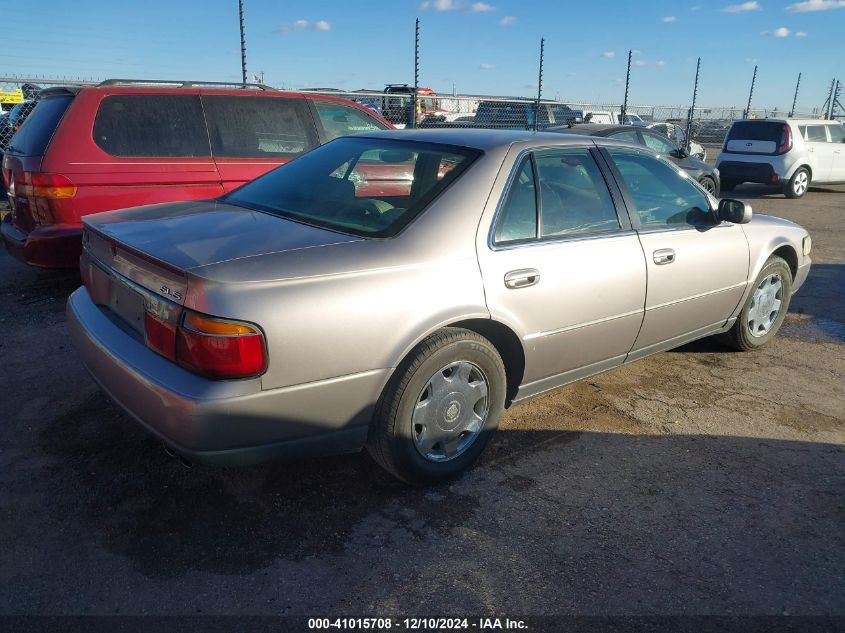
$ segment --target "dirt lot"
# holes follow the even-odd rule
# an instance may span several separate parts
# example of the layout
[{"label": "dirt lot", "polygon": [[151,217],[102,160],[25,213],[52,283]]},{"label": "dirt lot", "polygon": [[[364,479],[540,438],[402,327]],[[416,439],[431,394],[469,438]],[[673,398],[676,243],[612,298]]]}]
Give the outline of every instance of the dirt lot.
[{"label": "dirt lot", "polygon": [[425,491],[409,489],[388,477],[364,454],[236,470],[185,469],[98,392],[69,346],[63,314],[65,299],[78,283],[76,275],[29,270],[0,253],[0,384],[3,390],[0,435],[0,600],[1,614],[184,614],[431,615],[482,614],[845,614],[845,187],[811,191],[801,202],[744,186],[735,195],[751,200],[755,210],[803,223],[813,234],[815,264],[808,283],[795,299],[781,335],[763,352],[739,355],[705,341],[622,368],[512,409],[479,466],[451,486]]}]

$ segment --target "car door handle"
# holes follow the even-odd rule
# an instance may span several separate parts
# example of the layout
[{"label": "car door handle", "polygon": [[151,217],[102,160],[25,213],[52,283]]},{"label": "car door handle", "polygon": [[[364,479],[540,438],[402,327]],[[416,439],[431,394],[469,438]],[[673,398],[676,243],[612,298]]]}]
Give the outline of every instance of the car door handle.
[{"label": "car door handle", "polygon": [[653,259],[654,263],[658,265],[662,265],[669,264],[675,261],[675,251],[669,247],[665,249],[661,249],[654,251],[653,255]]},{"label": "car door handle", "polygon": [[540,274],[538,270],[534,269],[521,269],[519,270],[511,271],[505,274],[504,279],[505,286],[510,289],[516,289],[523,288],[535,285],[539,282]]}]

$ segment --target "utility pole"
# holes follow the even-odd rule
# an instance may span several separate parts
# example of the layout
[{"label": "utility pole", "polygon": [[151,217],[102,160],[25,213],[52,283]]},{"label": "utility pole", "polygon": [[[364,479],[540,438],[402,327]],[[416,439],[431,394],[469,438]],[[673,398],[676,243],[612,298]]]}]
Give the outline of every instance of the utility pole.
[{"label": "utility pole", "polygon": [[792,107],[788,115],[789,119],[794,116],[797,100],[802,74],[800,71],[799,73],[795,89],[793,102]]},{"label": "utility pole", "polygon": [[748,99],[747,106],[743,114],[743,118],[745,119],[749,118],[750,114],[750,109],[756,78],[758,67],[759,66],[755,65]]},{"label": "utility pole", "polygon": [[625,125],[627,111],[627,107],[629,91],[629,86],[631,70],[632,58],[632,50],[629,50],[625,87],[624,100],[623,105],[621,111],[621,119],[620,123]]},{"label": "utility pole", "polygon": [[541,37],[540,48],[539,70],[537,99],[535,106],[534,129],[536,132],[538,129],[539,121],[540,103],[542,96],[543,67],[544,59],[544,38]]},{"label": "utility pole", "polygon": [[247,82],[247,75],[246,52],[245,38],[244,17],[244,0],[238,0],[239,6],[240,39],[241,43],[242,80],[245,85]]},{"label": "utility pole", "polygon": [[699,80],[701,58],[699,56],[697,63],[694,85],[694,91],[692,100],[692,104],[689,110],[685,136],[685,148],[688,152],[690,146],[692,130],[692,125],[697,97],[697,92]]},{"label": "utility pole", "polygon": [[414,73],[414,80],[413,101],[411,108],[409,127],[413,128],[416,127],[416,119],[418,100],[419,78],[420,52],[420,22],[419,18],[416,18],[415,25],[415,50]]}]

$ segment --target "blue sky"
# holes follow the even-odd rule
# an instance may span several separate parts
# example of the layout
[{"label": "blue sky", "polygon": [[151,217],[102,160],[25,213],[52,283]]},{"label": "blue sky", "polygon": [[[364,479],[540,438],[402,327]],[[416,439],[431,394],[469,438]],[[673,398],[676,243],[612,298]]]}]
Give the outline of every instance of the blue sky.
[{"label": "blue sky", "polygon": [[[267,84],[288,87],[382,88],[386,82],[413,82],[413,18],[421,18],[421,84],[439,91],[481,94],[534,95],[536,90],[539,38],[546,37],[544,96],[569,100],[622,101],[627,49],[635,49],[630,104],[689,104],[697,56],[703,57],[698,104],[744,106],[754,66],[759,65],[754,105],[790,107],[796,76],[803,71],[799,110],[821,105],[832,76],[845,81],[845,0],[683,2],[660,0],[637,2],[526,0],[311,0],[245,0],[249,74],[263,70]],[[50,76],[180,78],[226,80],[240,79],[237,0],[4,0],[0,0],[4,37],[0,74],[34,74]]]}]

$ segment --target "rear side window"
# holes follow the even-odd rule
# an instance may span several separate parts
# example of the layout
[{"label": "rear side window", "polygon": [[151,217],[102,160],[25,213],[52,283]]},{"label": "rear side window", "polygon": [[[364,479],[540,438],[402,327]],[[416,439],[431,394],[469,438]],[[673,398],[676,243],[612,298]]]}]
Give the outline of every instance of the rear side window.
[{"label": "rear side window", "polygon": [[323,127],[327,141],[342,136],[369,131],[387,129],[387,127],[372,117],[354,107],[327,101],[315,100],[314,104]]},{"label": "rear side window", "polygon": [[203,96],[202,100],[208,121],[213,154],[218,157],[271,158],[291,158],[317,146],[316,133],[310,121],[305,100],[276,97]]},{"label": "rear side window", "polygon": [[43,98],[37,104],[13,138],[7,151],[24,156],[42,156],[65,111],[73,99],[72,94]]},{"label": "rear side window", "polygon": [[502,209],[500,218],[494,234],[494,240],[497,244],[536,238],[537,234],[537,222],[536,187],[531,158],[526,156],[523,160],[511,185],[508,197]]},{"label": "rear side window", "polygon": [[824,125],[807,125],[807,135],[806,140],[809,142],[827,142],[827,137],[826,130]]},{"label": "rear side window", "polygon": [[765,141],[773,142],[779,144],[782,136],[784,125],[783,123],[760,121],[744,121],[734,123],[729,132],[728,136],[728,140]]},{"label": "rear side window", "polygon": [[209,157],[210,152],[205,122],[199,97],[195,95],[139,95],[117,95],[105,97],[101,103],[94,124],[94,140],[99,147],[112,156],[123,157]]}]

